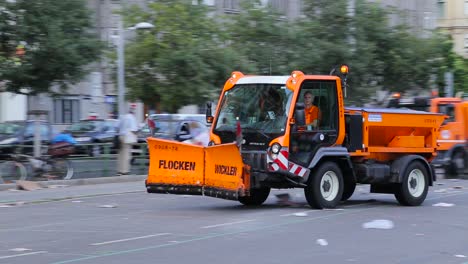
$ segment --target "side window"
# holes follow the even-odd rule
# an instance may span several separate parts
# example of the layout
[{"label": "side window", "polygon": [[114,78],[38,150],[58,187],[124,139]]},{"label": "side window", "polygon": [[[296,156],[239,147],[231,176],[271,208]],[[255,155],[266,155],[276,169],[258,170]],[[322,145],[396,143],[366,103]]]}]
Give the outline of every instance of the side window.
[{"label": "side window", "polygon": [[446,105],[439,105],[439,107],[438,112],[444,114],[448,116],[448,118],[443,122],[454,122],[455,120],[455,108],[453,104],[450,104]]},{"label": "side window", "polygon": [[318,129],[323,126],[324,120],[324,112],[326,112],[326,97],[322,96],[319,89],[302,89],[299,101],[304,103],[305,119],[305,123],[308,130],[314,130]]},{"label": "side window", "polygon": [[[306,80],[301,86],[301,90],[296,103],[304,103],[304,113],[306,126],[299,126],[291,132],[290,139],[290,160],[304,166],[308,166],[317,150],[323,147],[332,146],[336,141],[338,133],[337,129],[338,117],[337,94],[336,90],[337,86],[336,81],[332,80]],[[302,119],[301,112],[297,112],[299,119]]]},{"label": "side window", "polygon": [[50,138],[49,137],[49,127],[45,124],[41,124],[40,129],[40,134],[42,139]]},{"label": "side window", "polygon": [[454,122],[455,120],[455,109],[454,105],[447,105],[446,109],[446,113],[445,114],[450,117],[446,120],[449,122]]}]

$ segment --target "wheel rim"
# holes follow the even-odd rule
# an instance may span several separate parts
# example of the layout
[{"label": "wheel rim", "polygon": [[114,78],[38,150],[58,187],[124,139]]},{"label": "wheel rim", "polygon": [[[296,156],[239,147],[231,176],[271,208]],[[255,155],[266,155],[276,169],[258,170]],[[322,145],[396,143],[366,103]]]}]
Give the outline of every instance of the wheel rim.
[{"label": "wheel rim", "polygon": [[463,155],[459,155],[461,154],[454,156],[454,163],[456,167],[457,170],[459,171],[463,171],[464,169],[465,163]]},{"label": "wheel rim", "polygon": [[414,169],[409,173],[407,184],[409,192],[413,197],[418,197],[422,195],[424,191],[425,187],[425,177],[422,171],[418,169]]},{"label": "wheel rim", "polygon": [[333,201],[336,197],[338,193],[339,188],[339,184],[338,177],[335,172],[331,171],[327,171],[323,176],[320,183],[320,191],[323,198],[328,201]]}]

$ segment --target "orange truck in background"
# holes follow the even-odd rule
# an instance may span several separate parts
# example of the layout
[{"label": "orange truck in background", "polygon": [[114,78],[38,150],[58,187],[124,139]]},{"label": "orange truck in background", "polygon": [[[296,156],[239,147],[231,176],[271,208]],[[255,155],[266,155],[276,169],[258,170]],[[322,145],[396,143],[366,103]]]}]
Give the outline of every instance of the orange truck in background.
[{"label": "orange truck in background", "polygon": [[[372,193],[393,193],[401,205],[418,206],[425,200],[429,188],[437,178],[430,162],[436,157],[438,130],[445,118],[442,114],[409,110],[391,109],[345,108],[343,99],[348,66],[341,66],[339,76],[325,75],[308,75],[296,70],[289,76],[257,76],[234,72],[226,82],[220,96],[214,117],[209,106],[206,119],[212,123],[209,146],[205,147],[153,138],[148,138],[150,163],[146,186],[148,193],[165,193],[203,195],[239,201],[245,205],[259,205],[265,202],[272,188],[303,188],[307,202],[313,208],[334,208],[342,201],[351,198],[357,183],[370,184]],[[314,103],[320,110],[318,125],[306,124],[303,99],[306,92],[314,95]]]},{"label": "orange truck in background", "polygon": [[388,106],[398,108],[404,108],[427,111],[434,113],[440,113],[446,115],[446,119],[443,123],[439,130],[438,143],[438,155],[432,162],[439,174],[443,174],[449,177],[462,178],[468,178],[468,100],[458,97],[433,97],[400,98],[400,96],[393,96]]}]

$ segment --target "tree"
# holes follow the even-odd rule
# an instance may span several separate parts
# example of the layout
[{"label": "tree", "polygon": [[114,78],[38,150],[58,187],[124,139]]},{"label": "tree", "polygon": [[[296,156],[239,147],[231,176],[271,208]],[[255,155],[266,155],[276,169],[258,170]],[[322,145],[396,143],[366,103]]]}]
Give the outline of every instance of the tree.
[{"label": "tree", "polygon": [[454,87],[455,93],[460,92],[464,92],[462,93],[468,94],[468,59],[466,59],[460,56],[456,56],[454,60]]},{"label": "tree", "polygon": [[[430,37],[423,38],[417,37],[404,25],[389,26],[389,15],[399,15],[398,11],[384,9],[377,4],[362,0],[355,0],[354,13],[350,12],[348,0],[302,0],[303,15],[295,21],[289,21],[263,1],[243,1],[239,13],[215,17],[210,13],[209,8],[201,4],[195,5],[190,0],[160,0],[150,5],[148,13],[134,7],[126,11],[128,26],[145,20],[157,26],[149,32],[141,32],[133,43],[127,44],[126,59],[127,85],[130,89],[128,96],[150,103],[161,102],[163,111],[175,112],[180,106],[191,103],[201,103],[210,98],[215,98],[230,72],[238,70],[248,74],[279,75],[289,74],[293,70],[300,70],[309,74],[329,74],[333,67],[344,63],[350,66],[348,101],[358,104],[365,102],[379,89],[394,91],[404,91],[415,88],[428,89],[442,79],[434,78],[449,69],[453,69],[452,45],[446,35],[436,32]],[[464,72],[459,70],[455,76],[461,76]]]},{"label": "tree", "polygon": [[209,9],[200,3],[192,5],[192,1],[180,0],[166,1],[162,0],[149,5],[148,12],[136,7],[131,7],[125,11],[127,24],[131,25],[143,21],[152,23],[155,27],[148,31],[139,32],[136,39],[126,44],[126,84],[129,89],[127,96],[151,104],[160,103],[160,111],[175,112],[182,106],[189,104],[201,104],[219,95],[220,88],[231,71],[235,68],[239,61],[236,52],[225,47],[225,37],[218,23],[208,14]]},{"label": "tree", "polygon": [[[0,0],[0,6],[4,8],[0,9],[0,80],[4,80],[6,91],[33,95],[41,93],[60,93],[65,91],[69,84],[79,81],[87,72],[85,66],[99,58],[102,46],[92,28],[91,13],[87,8],[85,0],[70,0],[66,1],[44,0],[18,0],[14,1]],[[17,54],[16,50],[20,45],[24,46],[24,55]],[[60,88],[55,90],[54,86]]]},{"label": "tree", "polygon": [[301,56],[295,52],[293,39],[294,35],[294,31],[289,27],[293,26],[277,12],[268,6],[262,6],[260,1],[243,1],[241,7],[241,12],[233,16],[229,16],[224,18],[226,28],[229,33],[229,47],[240,52],[242,58],[248,61],[248,63],[239,64],[240,68],[235,69],[250,74],[277,75],[288,74],[294,70],[291,66],[294,58],[298,58]]}]

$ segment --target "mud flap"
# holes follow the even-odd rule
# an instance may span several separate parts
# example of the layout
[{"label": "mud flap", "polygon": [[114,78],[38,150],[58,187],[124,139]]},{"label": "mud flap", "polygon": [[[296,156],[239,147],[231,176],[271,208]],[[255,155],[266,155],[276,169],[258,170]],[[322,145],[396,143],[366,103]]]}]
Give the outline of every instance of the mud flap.
[{"label": "mud flap", "polygon": [[250,178],[249,167],[243,164],[240,152],[235,144],[228,144],[206,147],[173,141],[153,138],[148,138],[148,143],[150,162],[148,176],[146,183],[146,188],[149,193],[163,193],[182,194],[203,195],[234,200],[238,200],[238,197],[246,195],[250,187]]}]

